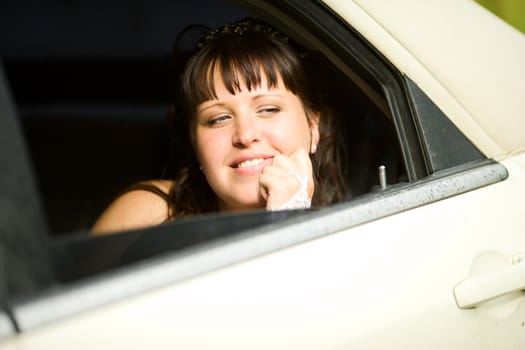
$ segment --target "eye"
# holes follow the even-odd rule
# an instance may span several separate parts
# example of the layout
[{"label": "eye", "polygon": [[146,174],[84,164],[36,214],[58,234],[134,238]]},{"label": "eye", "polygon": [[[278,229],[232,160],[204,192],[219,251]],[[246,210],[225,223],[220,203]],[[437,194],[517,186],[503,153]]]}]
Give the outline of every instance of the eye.
[{"label": "eye", "polygon": [[216,126],[232,118],[228,115],[220,115],[220,116],[213,118],[210,119],[205,123],[209,126]]},{"label": "eye", "polygon": [[269,106],[271,107],[264,107],[259,109],[257,113],[264,116],[270,116],[280,112],[281,109],[279,107],[273,106]]}]

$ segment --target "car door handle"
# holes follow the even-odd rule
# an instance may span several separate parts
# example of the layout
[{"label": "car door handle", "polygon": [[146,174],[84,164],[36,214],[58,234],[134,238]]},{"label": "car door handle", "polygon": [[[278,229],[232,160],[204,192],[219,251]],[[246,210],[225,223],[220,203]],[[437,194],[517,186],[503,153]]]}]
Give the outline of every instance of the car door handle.
[{"label": "car door handle", "polygon": [[479,257],[473,264],[471,272],[467,278],[460,282],[454,289],[454,294],[458,308],[473,308],[484,302],[507,294],[525,289],[525,255],[521,254],[510,258],[501,254],[492,252]]}]

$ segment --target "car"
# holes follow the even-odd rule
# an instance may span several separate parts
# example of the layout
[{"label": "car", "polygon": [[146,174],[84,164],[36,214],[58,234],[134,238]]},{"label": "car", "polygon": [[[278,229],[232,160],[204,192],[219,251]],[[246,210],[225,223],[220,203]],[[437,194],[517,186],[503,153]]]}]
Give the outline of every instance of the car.
[{"label": "car", "polygon": [[[524,118],[525,36],[473,1],[359,0],[237,0],[231,3],[201,0],[182,4],[178,2],[78,2],[75,6],[50,2],[32,11],[20,4],[10,4],[2,22],[24,32],[15,40],[3,29],[2,70],[0,82],[0,213],[0,303],[0,349],[142,349],[146,348],[309,349],[357,348],[362,349],[523,349],[525,345],[525,123]],[[268,212],[218,213],[177,220],[162,225],[99,237],[88,236],[89,224],[124,184],[169,171],[162,135],[172,81],[179,69],[167,63],[174,37],[187,24],[204,23],[210,26],[251,15],[267,21],[317,54],[314,66],[326,80],[318,87],[327,91],[345,134],[347,180],[353,196],[324,208]]]}]

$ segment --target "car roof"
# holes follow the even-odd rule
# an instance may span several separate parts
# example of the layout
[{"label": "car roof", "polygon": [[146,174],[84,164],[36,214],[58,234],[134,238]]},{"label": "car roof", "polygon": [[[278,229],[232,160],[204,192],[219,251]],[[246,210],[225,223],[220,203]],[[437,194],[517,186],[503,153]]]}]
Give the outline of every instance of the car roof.
[{"label": "car roof", "polygon": [[444,1],[440,0],[398,0],[394,2],[389,0],[355,0],[351,1],[323,0],[326,4],[339,14],[377,48],[404,74],[411,78],[445,113],[456,126],[489,158],[501,159],[510,154],[525,151],[525,120],[523,116],[525,109],[525,95],[523,85],[525,78],[525,36],[521,33],[473,1],[465,0]]}]

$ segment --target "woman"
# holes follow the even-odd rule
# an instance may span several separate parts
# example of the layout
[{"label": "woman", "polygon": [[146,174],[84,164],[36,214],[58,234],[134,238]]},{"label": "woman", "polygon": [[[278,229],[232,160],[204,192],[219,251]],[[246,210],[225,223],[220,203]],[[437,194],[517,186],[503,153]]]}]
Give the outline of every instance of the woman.
[{"label": "woman", "polygon": [[331,115],[323,110],[318,91],[312,90],[312,83],[306,75],[305,58],[298,54],[290,40],[274,29],[256,20],[246,19],[220,28],[210,33],[199,42],[196,52],[189,60],[181,77],[178,102],[170,118],[170,126],[175,143],[186,145],[187,156],[175,180],[156,180],[133,186],[111,204],[92,227],[92,234],[124,230],[159,224],[175,218],[217,211],[235,211],[263,208],[270,210],[306,208],[333,203],[345,197],[340,168],[341,157]]}]

